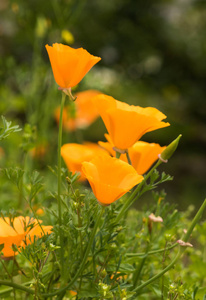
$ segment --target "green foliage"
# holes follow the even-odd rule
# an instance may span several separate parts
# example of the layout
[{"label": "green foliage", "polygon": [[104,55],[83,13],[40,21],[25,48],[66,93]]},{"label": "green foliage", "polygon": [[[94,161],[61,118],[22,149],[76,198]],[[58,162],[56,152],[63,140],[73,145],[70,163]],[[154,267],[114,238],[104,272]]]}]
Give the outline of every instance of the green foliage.
[{"label": "green foliage", "polygon": [[[189,229],[194,213],[189,203],[194,202],[197,209],[205,193],[205,70],[205,1],[134,1],[130,0],[100,1],[53,0],[49,1],[2,1],[0,7],[1,19],[0,23],[2,40],[0,51],[2,59],[0,63],[0,114],[5,115],[0,126],[0,142],[3,150],[0,154],[0,170],[1,218],[9,217],[12,221],[17,215],[28,215],[53,226],[52,234],[39,239],[21,249],[13,259],[5,260],[0,257],[0,299],[122,299],[168,299],[206,299],[206,288],[205,273],[206,265],[205,248],[206,222],[202,221],[195,228],[189,241],[193,244],[193,248],[187,248],[169,271],[137,292],[133,290],[140,286],[167,267],[175,257],[180,246],[175,243],[184,236],[184,229]],[[87,185],[78,184],[79,173],[71,174],[66,168],[61,169],[62,184],[61,189],[62,218],[59,226],[58,205],[56,155],[58,129],[54,119],[54,111],[59,105],[57,98],[57,87],[53,80],[44,45],[58,41],[77,47],[83,46],[91,53],[102,57],[101,65],[95,67],[79,85],[79,90],[95,88],[131,104],[163,108],[171,124],[168,136],[164,130],[156,134],[161,145],[167,145],[173,136],[180,132],[185,136],[176,157],[172,158],[172,163],[164,166],[165,172],[155,169],[139,188],[126,195],[103,211],[98,228],[94,230],[101,208]],[[104,128],[99,120],[88,129],[63,133],[63,142],[73,142],[85,140],[96,141],[103,138]],[[32,156],[31,149],[45,144],[45,156]],[[163,223],[150,223],[149,218],[151,213],[163,218]],[[63,237],[63,252],[64,272],[61,265],[60,230]],[[167,197],[164,191],[158,191],[159,183],[170,190]],[[63,33],[66,28],[74,39],[66,40]],[[148,141],[154,141],[152,133],[145,136]],[[168,172],[175,176],[175,182],[169,186],[169,182],[173,177]],[[39,207],[44,212],[42,216],[37,215]],[[72,296],[71,291],[76,291],[78,296]],[[121,212],[123,217],[117,219]]]},{"label": "green foliage", "polygon": [[19,125],[17,125],[11,126],[12,122],[11,121],[9,122],[6,120],[4,116],[1,116],[3,124],[3,127],[0,128],[0,141],[7,138],[10,134],[16,132],[21,131],[21,128],[19,128]]}]

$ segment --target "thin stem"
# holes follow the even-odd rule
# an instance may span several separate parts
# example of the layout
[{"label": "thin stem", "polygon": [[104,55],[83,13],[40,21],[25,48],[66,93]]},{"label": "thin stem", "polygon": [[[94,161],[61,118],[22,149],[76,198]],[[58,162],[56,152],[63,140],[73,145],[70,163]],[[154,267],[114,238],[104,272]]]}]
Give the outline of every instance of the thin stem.
[{"label": "thin stem", "polygon": [[70,288],[77,279],[82,272],[86,263],[91,247],[94,240],[97,229],[100,223],[101,219],[102,216],[104,211],[104,207],[101,207],[101,212],[100,212],[94,227],[92,232],[84,254],[84,256],[81,263],[79,268],[72,280],[64,287],[59,289],[55,292],[47,294],[44,294],[41,296],[46,297],[52,297],[56,295],[58,295],[64,292],[66,292],[67,289]]},{"label": "thin stem", "polygon": [[129,154],[128,150],[127,149],[126,154],[127,160],[130,165],[132,165],[132,164]]},{"label": "thin stem", "polygon": [[61,155],[62,137],[62,132],[63,114],[63,110],[66,96],[64,92],[62,92],[62,96],[60,112],[59,126],[58,141],[58,211],[59,227],[60,245],[60,254],[62,271],[63,275],[64,273],[64,261],[63,236],[61,228],[62,222],[62,218],[61,199]]},{"label": "thin stem", "polygon": [[[178,243],[176,243],[171,246],[163,249],[153,250],[148,252],[147,255],[150,255],[164,252],[169,250],[172,249],[178,245]],[[145,255],[145,253],[127,253],[126,256],[129,257],[133,258],[134,257],[141,257]]]},{"label": "thin stem", "polygon": [[31,294],[35,294],[35,291],[30,289],[31,288],[28,288],[22,285],[17,284],[13,282],[8,281],[0,280],[0,287],[1,285],[8,286],[9,286],[15,289],[18,289],[26,292],[27,293]]},{"label": "thin stem", "polygon": [[1,257],[0,256],[0,261],[4,269],[8,276],[8,277],[12,279],[12,276],[9,272]]},{"label": "thin stem", "polygon": [[119,159],[121,155],[121,153],[117,151],[116,152],[116,158],[118,158]]},{"label": "thin stem", "polygon": [[135,201],[137,199],[138,199],[141,194],[140,191],[142,187],[145,183],[148,178],[150,177],[153,172],[162,162],[161,160],[158,160],[156,164],[154,166],[147,174],[142,182],[138,185],[130,196],[124,204],[116,219],[116,222],[119,222],[120,220],[129,208]]},{"label": "thin stem", "polygon": [[[134,289],[132,292],[138,292],[143,288],[162,276],[173,267],[176,262],[181,256],[185,250],[187,248],[179,246],[179,250],[176,256],[170,264],[159,273],[154,276],[147,281],[142,284]],[[185,242],[187,242],[195,226],[201,217],[204,210],[206,206],[206,198],[198,211],[193,219],[191,224],[187,232],[184,236],[183,238]]]},{"label": "thin stem", "polygon": [[133,286],[134,288],[137,284],[141,273],[147,257],[148,255],[149,250],[151,243],[150,241],[149,241],[146,248],[144,257],[142,259],[138,267],[134,273],[133,278]]}]

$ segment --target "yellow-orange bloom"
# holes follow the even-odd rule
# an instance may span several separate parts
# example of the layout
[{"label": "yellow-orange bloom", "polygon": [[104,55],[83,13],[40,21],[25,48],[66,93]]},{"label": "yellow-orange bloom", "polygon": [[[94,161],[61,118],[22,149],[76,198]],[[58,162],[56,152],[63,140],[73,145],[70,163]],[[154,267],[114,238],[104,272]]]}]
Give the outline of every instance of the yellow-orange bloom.
[{"label": "yellow-orange bloom", "polygon": [[12,249],[12,244],[16,245],[17,247],[22,246],[20,247],[25,247],[25,245],[29,244],[34,241],[34,236],[38,237],[42,237],[45,234],[50,234],[51,232],[52,226],[42,226],[40,227],[36,219],[35,219],[28,217],[19,216],[19,217],[14,218],[11,225],[11,221],[8,217],[2,218],[0,218],[0,244],[4,244],[4,247],[2,251],[3,253],[3,257],[11,257],[15,255],[16,253]]},{"label": "yellow-orange bloom", "polygon": [[133,145],[137,141],[146,133],[157,129],[165,127],[171,125],[161,121],[167,117],[165,115],[155,108],[151,107],[142,108],[142,107],[127,104],[114,99],[115,98],[102,94],[94,97],[92,101],[95,101],[97,107],[107,129],[112,141],[115,147],[122,150],[127,149]]},{"label": "yellow-orange bloom", "polygon": [[93,159],[89,162],[84,162],[82,165],[82,170],[89,182],[94,193],[94,194],[99,202],[104,205],[108,205],[112,203],[118,199],[126,193],[133,187],[139,183],[143,180],[143,176],[139,175],[132,166],[123,161],[105,154],[104,156],[98,156]]},{"label": "yellow-orange bloom", "polygon": [[[143,174],[147,172],[148,170],[152,165],[158,158],[158,154],[161,154],[162,152],[166,147],[166,146],[162,147],[158,144],[154,143],[149,143],[141,141],[137,141],[133,146],[128,149],[129,156],[131,160],[132,166],[134,167],[138,174]],[[113,156],[115,156],[115,152],[110,138],[109,135],[105,134],[106,139],[107,138],[108,142],[99,142],[99,145],[106,150]],[[126,154],[120,154],[120,159],[126,162],[127,162],[127,158]]]},{"label": "yellow-orange bloom", "polygon": [[97,62],[101,60],[101,58],[92,55],[82,48],[75,49],[63,44],[55,43],[52,46],[46,45],[46,49],[48,53],[52,68],[54,77],[57,84],[63,89],[67,89],[72,87],[78,84],[87,73]]},{"label": "yellow-orange bloom", "polygon": [[81,175],[79,179],[81,181],[86,180],[85,176],[84,175],[81,171],[82,171],[82,163],[86,161],[90,161],[91,159],[97,155],[108,155],[106,151],[99,147],[97,144],[93,143],[78,144],[74,143],[68,143],[70,144],[66,144],[61,147],[61,155],[63,158],[67,167],[72,173],[79,172],[80,172]]},{"label": "yellow-orange bloom", "polygon": [[[71,104],[75,107],[72,110],[70,106],[65,107],[63,111],[63,128],[66,130],[72,131],[77,129],[80,128],[84,128],[88,127],[91,123],[95,121],[99,115],[98,111],[92,100],[93,97],[99,94],[100,94],[100,92],[96,90],[87,90],[75,94],[76,100]],[[55,112],[55,117],[57,121],[58,122],[59,122],[60,112],[60,108],[57,108]]]}]

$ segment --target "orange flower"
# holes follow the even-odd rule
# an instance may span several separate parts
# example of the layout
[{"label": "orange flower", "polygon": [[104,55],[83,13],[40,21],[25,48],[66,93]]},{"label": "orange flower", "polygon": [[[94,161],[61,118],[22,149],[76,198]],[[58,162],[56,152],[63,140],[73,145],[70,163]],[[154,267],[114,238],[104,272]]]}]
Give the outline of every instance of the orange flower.
[{"label": "orange flower", "polygon": [[[78,128],[83,128],[87,127],[93,122],[94,122],[99,115],[98,111],[92,100],[93,97],[99,94],[100,94],[100,92],[95,90],[87,90],[77,93],[76,93],[75,97],[77,97],[75,101],[70,104],[74,106],[73,110],[70,106],[65,107],[63,111],[63,126],[65,130],[71,130],[69,131],[75,130]],[[58,122],[59,122],[60,112],[60,108],[57,108],[55,112],[55,117],[57,121]]]},{"label": "orange flower", "polygon": [[[128,150],[132,165],[134,167],[138,174],[143,174],[147,172],[147,171],[158,158],[158,154],[161,154],[162,152],[166,147],[162,147],[158,144],[154,143],[149,143],[141,141],[138,141],[131,147]],[[115,151],[113,150],[114,144],[113,146],[110,138],[109,135],[105,134],[105,136],[108,141],[109,142],[99,142],[99,145],[103,148],[107,150],[112,156],[115,156]],[[126,162],[127,162],[127,159],[126,154],[121,154],[119,158]]]},{"label": "orange flower", "polygon": [[104,156],[98,156],[93,159],[89,162],[84,162],[82,165],[82,170],[88,180],[95,195],[97,199],[100,203],[104,205],[108,205],[112,203],[118,199],[132,188],[143,180],[143,176],[139,175],[132,166],[123,161],[105,154]]},{"label": "orange flower", "polygon": [[30,152],[29,152],[32,157],[32,158],[39,159],[44,157],[46,153],[47,149],[46,145],[44,144],[40,144],[30,150]]},{"label": "orange flower", "polygon": [[87,73],[97,62],[101,60],[101,58],[92,55],[82,48],[75,49],[63,44],[54,43],[52,46],[46,45],[46,49],[48,53],[52,68],[54,77],[57,84],[63,89],[67,89],[72,87],[78,84]]},{"label": "orange flower", "polygon": [[150,107],[143,108],[138,106],[129,105],[114,99],[115,98],[102,94],[94,97],[92,101],[95,101],[96,105],[103,120],[111,138],[112,142],[116,148],[124,150],[130,147],[137,141],[146,133],[157,129],[165,127],[171,125],[161,121],[167,117],[156,108]]},{"label": "orange flower", "polygon": [[20,247],[25,247],[26,244],[30,244],[34,240],[34,236],[41,237],[45,234],[50,234],[51,232],[52,226],[42,226],[40,227],[36,219],[31,218],[27,217],[20,216],[15,218],[14,219],[11,225],[11,220],[7,217],[3,218],[5,219],[0,218],[0,244],[4,244],[4,247],[2,251],[3,253],[3,257],[11,257],[15,255],[16,253],[12,249],[12,244],[16,245],[17,247],[22,246]]},{"label": "orange flower", "polygon": [[78,144],[74,143],[68,143],[70,144],[66,144],[61,147],[61,154],[64,160],[67,167],[72,173],[79,172],[80,172],[81,176],[79,180],[81,181],[86,180],[85,176],[81,173],[82,167],[82,163],[86,161],[90,161],[94,156],[99,155],[108,155],[106,151],[100,148],[97,144],[93,143]]}]

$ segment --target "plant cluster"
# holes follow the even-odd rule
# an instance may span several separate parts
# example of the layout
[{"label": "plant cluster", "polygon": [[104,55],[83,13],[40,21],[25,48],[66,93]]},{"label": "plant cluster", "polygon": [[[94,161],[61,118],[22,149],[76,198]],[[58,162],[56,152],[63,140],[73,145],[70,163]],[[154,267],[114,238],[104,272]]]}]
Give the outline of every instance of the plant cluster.
[{"label": "plant cluster", "polygon": [[[202,250],[206,230],[205,223],[197,225],[206,205],[206,199],[192,219],[189,209],[182,213],[178,212],[174,206],[165,202],[165,193],[152,191],[160,184],[173,179],[165,173],[160,174],[157,168],[168,161],[178,146],[181,134],[167,146],[162,147],[155,143],[147,143],[140,140],[145,133],[166,127],[171,125],[163,120],[167,117],[156,108],[135,106],[119,101],[98,91],[87,91],[74,95],[71,88],[77,85],[87,73],[101,59],[92,55],[82,48],[76,49],[57,43],[52,46],[46,45],[54,76],[62,95],[60,108],[54,113],[59,127],[57,156],[59,165],[49,167],[52,175],[54,188],[50,189],[38,171],[34,170],[25,163],[24,168],[13,167],[0,169],[2,178],[17,188],[18,207],[19,211],[2,212],[0,222],[1,265],[0,292],[1,297],[7,299],[22,299],[23,295],[28,299],[147,299],[199,299],[206,296],[203,262],[205,258],[201,251],[193,250],[197,244]],[[94,121],[99,114],[107,128],[106,142],[93,143],[82,141],[79,136],[79,143],[69,143],[62,145],[62,130],[76,131]],[[22,148],[28,154],[35,137],[35,129],[29,125],[24,128]],[[154,203],[140,212],[130,207],[150,190]],[[21,129],[17,125],[13,126],[3,117],[3,126],[0,133],[1,141]],[[40,157],[47,154],[43,144],[29,153],[34,157]],[[190,278],[186,280],[193,267],[195,282]],[[22,216],[26,206],[29,214]],[[67,168],[62,168],[62,156]],[[84,183],[89,182],[91,189]]]}]

